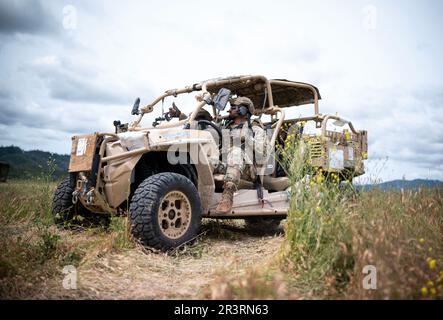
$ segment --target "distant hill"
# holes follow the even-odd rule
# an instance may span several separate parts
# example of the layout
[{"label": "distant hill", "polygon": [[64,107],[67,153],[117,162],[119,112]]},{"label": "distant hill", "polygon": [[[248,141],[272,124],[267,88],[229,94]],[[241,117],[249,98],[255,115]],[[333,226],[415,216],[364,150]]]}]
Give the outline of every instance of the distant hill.
[{"label": "distant hill", "polygon": [[358,189],[363,190],[370,190],[376,188],[382,190],[392,190],[409,189],[426,188],[443,187],[443,182],[438,180],[415,179],[416,180],[396,180],[385,182],[379,184],[361,185],[357,186]]},{"label": "distant hill", "polygon": [[[58,179],[66,177],[69,164],[70,155],[62,155],[38,150],[24,151],[18,147],[14,146],[0,147],[0,162],[4,162],[9,163],[10,167],[8,178],[23,179],[33,178],[45,175],[49,172],[48,163],[48,159],[53,159],[54,169],[53,178]],[[433,180],[416,179],[411,181],[405,180],[396,180],[385,182],[379,184],[363,185],[355,186],[360,190],[370,190],[376,188],[384,190],[414,189],[420,187],[443,187],[443,181]]]},{"label": "distant hill", "polygon": [[15,146],[8,146],[6,147],[0,147],[0,161],[3,162],[9,163],[10,167],[9,174],[9,178],[27,179],[47,175],[50,170],[48,166],[48,160],[53,159],[53,179],[59,179],[66,176],[69,163],[69,155],[62,155],[38,150],[24,151],[20,148]]}]

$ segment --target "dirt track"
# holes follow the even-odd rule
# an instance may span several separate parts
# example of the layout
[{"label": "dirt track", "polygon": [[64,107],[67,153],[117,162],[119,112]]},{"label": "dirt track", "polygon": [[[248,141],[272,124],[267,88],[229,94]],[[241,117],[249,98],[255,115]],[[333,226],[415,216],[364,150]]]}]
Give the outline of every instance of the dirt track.
[{"label": "dirt track", "polygon": [[219,224],[213,222],[205,225],[206,234],[194,246],[181,252],[169,254],[148,252],[140,248],[102,254],[87,260],[78,267],[78,290],[66,290],[62,288],[62,274],[59,279],[53,279],[48,285],[44,294],[47,298],[104,299],[195,299],[202,298],[210,285],[220,276],[231,277],[243,274],[252,267],[261,266],[271,261],[280,248],[283,238],[281,233],[272,235],[252,234],[245,229],[243,225],[236,223],[223,222]]}]

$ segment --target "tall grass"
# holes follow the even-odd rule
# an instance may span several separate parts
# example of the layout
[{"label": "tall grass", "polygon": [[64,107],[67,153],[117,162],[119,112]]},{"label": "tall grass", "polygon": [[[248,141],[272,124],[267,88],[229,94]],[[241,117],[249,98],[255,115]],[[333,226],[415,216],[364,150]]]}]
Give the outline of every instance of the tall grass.
[{"label": "tall grass", "polygon": [[[113,217],[109,229],[91,227],[79,227],[71,231],[58,229],[54,224],[51,210],[53,194],[59,182],[53,180],[54,160],[48,159],[47,168],[42,168],[41,174],[32,180],[11,180],[0,185],[0,298],[13,298],[32,297],[44,290],[43,283],[57,277],[62,277],[61,272],[64,266],[70,265],[78,266],[86,260],[103,251],[127,249],[135,246],[129,233],[126,219],[122,217]],[[63,290],[61,284],[59,290]]]},{"label": "tall grass", "polygon": [[[221,278],[205,297],[232,299],[276,298],[383,299],[428,299],[443,298],[443,191],[439,189],[425,189],[384,192],[377,190],[359,193],[350,188],[344,190],[338,185],[336,176],[312,168],[309,164],[307,145],[294,143],[285,150],[284,164],[287,169],[292,183],[290,208],[285,227],[285,238],[276,264],[257,268],[240,279]],[[59,230],[52,224],[51,209],[52,196],[57,184],[47,174],[33,181],[11,181],[0,186],[0,298],[26,298],[38,296],[44,297],[44,282],[63,277],[60,270],[67,265],[81,266],[94,261],[99,255],[114,250],[121,252],[135,246],[128,232],[127,221],[121,217],[112,217],[109,229],[88,229],[80,231]],[[365,290],[362,285],[365,275],[362,270],[368,264],[377,268],[377,290]],[[210,234],[214,237],[237,241],[242,239],[217,230],[216,225],[210,225]],[[196,246],[190,255],[199,259],[206,253],[207,247]]]},{"label": "tall grass", "polygon": [[[338,182],[338,177],[333,174],[312,168],[309,163],[309,147],[302,142],[289,144],[282,152],[285,166],[292,185],[290,209],[287,219],[285,242],[282,248],[280,263],[282,269],[292,275],[291,286],[307,297],[336,298],[428,298],[443,297],[443,217],[442,190],[430,190],[387,192],[376,190],[359,194],[349,185],[344,190]],[[377,271],[377,289],[373,290],[364,289],[362,284],[365,276],[362,269],[368,265],[374,265]]]},{"label": "tall grass", "polygon": [[332,282],[337,290],[341,290],[349,280],[348,271],[354,266],[354,261],[350,253],[352,234],[349,222],[353,214],[348,205],[355,201],[354,197],[344,195],[340,190],[337,176],[311,167],[309,160],[309,147],[304,141],[289,143],[282,152],[283,164],[291,181],[291,198],[290,207],[287,219],[286,240],[282,250],[282,259],[286,270],[298,275],[297,287],[307,293],[320,294],[324,289],[326,284]]},{"label": "tall grass", "polygon": [[[417,190],[384,192],[376,190],[363,194],[354,210],[358,215],[351,221],[352,239],[352,252],[355,263],[351,280],[347,288],[346,294],[355,298],[377,298],[382,299],[389,298],[394,299],[443,298],[443,191],[439,189],[419,189]],[[364,275],[361,271],[365,265],[373,265],[377,268],[378,280],[378,290],[362,290],[362,282]]]}]

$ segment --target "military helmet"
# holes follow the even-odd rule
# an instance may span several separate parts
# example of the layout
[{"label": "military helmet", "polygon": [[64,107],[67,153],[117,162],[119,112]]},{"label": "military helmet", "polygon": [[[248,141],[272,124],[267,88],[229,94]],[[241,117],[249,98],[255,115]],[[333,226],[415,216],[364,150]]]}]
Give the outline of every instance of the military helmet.
[{"label": "military helmet", "polygon": [[248,110],[251,114],[255,114],[255,108],[251,99],[248,99],[250,98],[240,96],[240,97],[235,98],[231,99],[230,103],[231,103],[232,106],[238,106],[242,105],[248,108]]}]

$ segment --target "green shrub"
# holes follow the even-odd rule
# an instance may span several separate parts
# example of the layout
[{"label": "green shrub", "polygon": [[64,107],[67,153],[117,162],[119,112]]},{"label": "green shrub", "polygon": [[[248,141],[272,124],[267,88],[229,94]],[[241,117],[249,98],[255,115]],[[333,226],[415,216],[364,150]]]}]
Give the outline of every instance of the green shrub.
[{"label": "green shrub", "polygon": [[312,167],[309,162],[309,147],[303,142],[294,142],[281,151],[285,160],[283,164],[291,181],[291,196],[290,207],[287,218],[286,239],[283,249],[283,260],[285,266],[290,266],[291,271],[300,275],[298,285],[316,293],[321,292],[328,281],[332,281],[337,289],[342,289],[349,280],[349,272],[353,267],[354,262],[351,253],[352,236],[349,223],[352,214],[347,205],[352,198],[344,196],[339,187],[338,179],[335,175],[318,170]]}]

